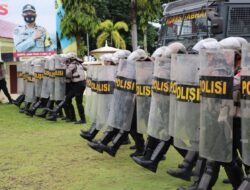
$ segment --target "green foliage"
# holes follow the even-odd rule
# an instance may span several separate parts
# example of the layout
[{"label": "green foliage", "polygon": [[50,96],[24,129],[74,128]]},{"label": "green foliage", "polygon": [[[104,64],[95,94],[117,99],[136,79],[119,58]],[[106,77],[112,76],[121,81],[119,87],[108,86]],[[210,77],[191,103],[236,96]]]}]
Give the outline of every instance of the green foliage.
[{"label": "green foliage", "polygon": [[105,42],[106,39],[110,37],[110,42],[112,47],[113,40],[115,44],[115,47],[123,49],[126,49],[126,44],[124,40],[121,35],[120,36],[119,30],[123,30],[127,32],[128,30],[128,26],[125,22],[121,21],[119,21],[114,24],[113,23],[111,20],[104,20],[97,29],[98,32],[102,32],[101,33],[97,38],[97,47],[102,47]]},{"label": "green foliage", "polygon": [[96,29],[99,22],[99,20],[96,16],[95,6],[92,6],[92,1],[84,0],[73,0],[75,1],[68,0],[64,0],[63,3],[63,7],[65,11],[65,15],[62,19],[61,25],[62,35],[64,37],[70,37],[68,38],[74,37],[77,39],[77,43],[78,49],[82,49],[81,50],[85,49],[84,45],[85,44],[80,41],[85,38],[86,33],[90,33],[88,34],[93,35],[96,33]]}]

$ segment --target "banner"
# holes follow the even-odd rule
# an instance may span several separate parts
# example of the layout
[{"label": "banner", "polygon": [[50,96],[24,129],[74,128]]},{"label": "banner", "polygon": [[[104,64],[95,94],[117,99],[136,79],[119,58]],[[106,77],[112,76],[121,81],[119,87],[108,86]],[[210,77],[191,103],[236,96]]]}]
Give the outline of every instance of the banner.
[{"label": "banner", "polygon": [[57,49],[56,34],[56,17],[55,2],[50,0],[36,1],[38,0],[2,0],[0,3],[0,20],[6,24],[3,27],[1,26],[0,30],[4,31],[7,28],[11,28],[8,26],[12,26],[12,30],[7,30],[9,34],[7,35],[9,38],[13,38],[14,45],[16,52],[13,52],[15,57],[24,57],[41,56],[45,56],[55,54]]}]

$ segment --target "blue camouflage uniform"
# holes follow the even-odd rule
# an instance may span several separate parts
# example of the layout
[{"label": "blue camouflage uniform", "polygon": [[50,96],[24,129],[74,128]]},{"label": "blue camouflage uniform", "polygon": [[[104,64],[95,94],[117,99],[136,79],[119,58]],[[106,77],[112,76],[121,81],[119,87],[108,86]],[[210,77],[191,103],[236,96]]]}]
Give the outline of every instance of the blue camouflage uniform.
[{"label": "blue camouflage uniform", "polygon": [[[55,50],[52,48],[52,44],[48,33],[44,27],[38,26],[36,24],[34,28],[29,28],[25,25],[23,26],[17,26],[14,31],[14,41],[17,52],[42,52]],[[33,38],[33,34],[34,34],[36,30],[40,31],[42,34],[41,38],[34,40]]]}]

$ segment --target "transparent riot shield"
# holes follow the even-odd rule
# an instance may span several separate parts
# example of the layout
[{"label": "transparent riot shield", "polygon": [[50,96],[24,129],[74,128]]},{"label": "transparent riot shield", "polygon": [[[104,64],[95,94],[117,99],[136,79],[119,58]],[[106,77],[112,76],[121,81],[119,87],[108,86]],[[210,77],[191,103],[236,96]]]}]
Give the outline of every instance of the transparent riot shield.
[{"label": "transparent riot shield", "polygon": [[232,97],[233,92],[234,60],[234,52],[230,50],[206,50],[201,53],[200,76],[201,106],[200,137],[199,150],[200,156],[211,160],[223,162],[232,162],[232,141],[233,133],[232,129],[233,123],[233,116],[230,114],[233,108],[234,110],[234,105]]},{"label": "transparent riot shield", "polygon": [[199,77],[199,67],[200,59],[198,55],[192,55],[185,54],[181,55],[177,55],[176,68],[176,101],[175,121],[174,132],[174,145],[182,149],[194,151],[198,151],[199,139],[200,112],[200,100]]},{"label": "transparent riot shield", "polygon": [[147,131],[149,114],[151,101],[152,88],[152,84],[153,74],[154,65],[152,61],[137,61],[136,64],[136,91],[137,117],[137,131],[138,133],[143,134]]},{"label": "transparent riot shield", "polygon": [[136,89],[135,78],[136,74],[135,67],[135,61],[129,60],[131,61],[125,60],[120,60],[117,70],[117,75],[115,83],[114,95],[109,116],[108,119],[108,123],[111,127],[126,131],[130,131],[135,104],[135,87]]},{"label": "transparent riot shield", "polygon": [[96,123],[97,109],[98,102],[97,95],[97,91],[96,86],[97,88],[98,74],[100,66],[94,66],[93,68],[92,75],[91,90],[92,90],[91,97],[91,103],[90,116],[90,120],[94,123]]},{"label": "transparent riot shield", "polygon": [[169,136],[174,136],[175,119],[176,105],[176,78],[177,70],[176,72],[177,64],[176,66],[177,58],[177,54],[172,54],[171,59],[171,64],[170,81],[170,92],[169,115]]},{"label": "transparent riot shield", "polygon": [[24,78],[23,73],[24,75],[23,68],[23,63],[19,63],[21,64],[17,64],[17,92],[20,94],[24,94],[24,83],[23,76]]},{"label": "transparent riot shield", "polygon": [[58,56],[55,60],[55,99],[56,101],[60,101],[64,100],[65,96],[66,84],[66,65],[63,63],[61,58],[59,57]]},{"label": "transparent riot shield", "polygon": [[45,99],[49,98],[49,72],[50,74],[49,70],[50,60],[48,59],[46,59],[44,65],[44,74],[43,81],[42,85],[41,98],[45,98]]},{"label": "transparent riot shield", "polygon": [[49,60],[49,71],[48,86],[49,96],[50,100],[55,100],[55,61],[53,57],[52,56]]},{"label": "transparent riot shield", "polygon": [[86,116],[90,117],[92,98],[92,92],[91,88],[92,78],[93,70],[94,66],[88,65],[87,68],[87,75],[86,82],[85,97],[85,112]]},{"label": "transparent riot shield", "polygon": [[147,133],[151,136],[158,139],[163,140],[168,140],[169,138],[169,112],[170,96],[169,98],[170,92],[170,79],[171,63],[171,59],[167,59],[163,62],[159,62],[155,61],[154,64],[154,72],[153,76],[154,76],[152,84],[152,95],[150,108]]},{"label": "transparent riot shield", "polygon": [[242,130],[242,157],[243,161],[246,165],[250,166],[250,117],[250,68],[250,44],[246,45],[248,46],[243,47],[242,54],[242,66],[241,75],[241,93],[242,91],[241,98],[241,115],[242,119],[241,123],[242,127],[241,132]]},{"label": "transparent riot shield", "polygon": [[37,97],[41,97],[42,88],[44,73],[44,60],[38,59],[40,60],[37,60],[34,64],[34,70],[35,86],[35,96]]},{"label": "transparent riot shield", "polygon": [[23,73],[24,87],[24,91],[25,97],[27,94],[27,82],[28,84],[27,80],[28,82],[28,77],[29,73],[28,75],[29,62],[25,62],[24,61],[23,66],[22,70],[23,68]]},{"label": "transparent riot shield", "polygon": [[101,66],[99,69],[97,80],[97,103],[98,101],[97,108],[97,109],[96,129],[100,130],[102,129],[106,129],[108,126],[107,119],[109,115],[110,110],[113,97],[114,88],[114,84],[116,73],[117,67],[115,66]]},{"label": "transparent riot shield", "polygon": [[35,93],[34,76],[34,67],[32,61],[30,61],[27,66],[26,71],[28,71],[27,75],[26,92],[25,98],[25,102],[32,103],[35,101]]}]

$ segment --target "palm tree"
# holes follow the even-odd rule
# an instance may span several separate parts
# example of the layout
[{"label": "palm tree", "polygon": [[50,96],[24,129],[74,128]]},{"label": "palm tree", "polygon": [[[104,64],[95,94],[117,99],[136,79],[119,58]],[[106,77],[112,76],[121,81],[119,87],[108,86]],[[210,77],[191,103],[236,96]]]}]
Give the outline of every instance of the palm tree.
[{"label": "palm tree", "polygon": [[120,30],[122,29],[127,32],[128,30],[128,26],[125,22],[121,21],[116,22],[115,24],[110,20],[106,20],[100,24],[100,27],[96,30],[98,31],[102,31],[102,32],[97,38],[97,44],[96,44],[98,48],[102,46],[105,43],[106,39],[110,38],[110,42],[112,46],[113,41],[114,43],[116,48],[126,49],[126,45],[125,41],[120,34],[119,31]]}]

